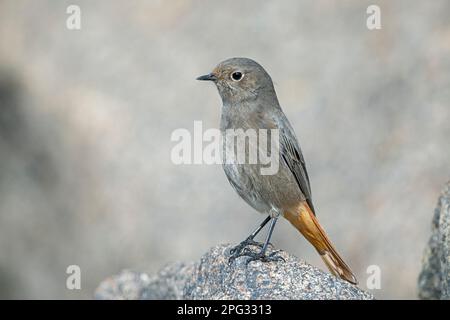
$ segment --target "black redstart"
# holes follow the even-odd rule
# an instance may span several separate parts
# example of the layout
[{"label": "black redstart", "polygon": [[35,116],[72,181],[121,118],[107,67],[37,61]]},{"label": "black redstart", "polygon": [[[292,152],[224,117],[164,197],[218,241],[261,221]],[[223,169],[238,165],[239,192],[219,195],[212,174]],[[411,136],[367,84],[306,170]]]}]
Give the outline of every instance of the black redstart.
[{"label": "black redstart", "polygon": [[[247,203],[258,211],[268,216],[258,228],[245,240],[231,251],[232,258],[244,255],[248,256],[252,259],[270,260],[275,258],[265,254],[272,233],[278,217],[281,215],[291,222],[316,249],[332,273],[351,283],[356,284],[357,280],[347,265],[339,255],[316,218],[311,196],[310,183],[302,153],[294,132],[279,104],[271,78],[260,64],[248,58],[232,58],[220,63],[212,72],[196,79],[213,81],[217,87],[223,103],[220,125],[222,133],[229,129],[278,130],[279,136],[278,146],[279,160],[278,170],[275,174],[263,175],[260,170],[260,165],[232,162],[223,163],[223,168],[230,183],[236,191]],[[271,222],[266,240],[259,253],[255,253],[245,249],[248,244],[255,244],[254,238],[269,221]]]}]

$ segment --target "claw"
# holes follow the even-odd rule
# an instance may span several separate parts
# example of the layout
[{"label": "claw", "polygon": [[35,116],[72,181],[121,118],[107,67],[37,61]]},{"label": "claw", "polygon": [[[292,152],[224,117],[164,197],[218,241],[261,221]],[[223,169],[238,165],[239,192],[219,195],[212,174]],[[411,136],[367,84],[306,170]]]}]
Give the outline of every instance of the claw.
[{"label": "claw", "polygon": [[256,253],[254,252],[250,252],[246,255],[250,258],[246,261],[246,265],[253,261],[271,262],[276,262],[281,261],[285,262],[285,260],[283,257],[275,255],[279,252],[277,251],[272,253],[269,255],[264,254],[266,253],[260,252]]},{"label": "claw", "polygon": [[273,261],[281,261],[286,262],[286,260],[281,256],[277,255],[277,254],[282,251],[278,250],[280,251],[275,251],[270,254],[269,257]]},{"label": "claw", "polygon": [[277,254],[281,251],[275,251],[267,255],[262,250],[258,252],[253,251],[246,246],[253,245],[258,247],[262,247],[262,244],[256,242],[251,239],[247,239],[230,250],[229,264],[232,264],[234,260],[239,257],[244,256],[248,257],[247,262],[246,260],[246,265],[253,261],[257,261],[258,260],[264,262],[276,262],[281,261],[285,262],[284,258],[278,255]]},{"label": "claw", "polygon": [[262,246],[262,244],[257,242],[250,238],[247,238],[247,239],[243,241],[229,251],[230,255],[229,261],[230,265],[236,258],[243,256],[247,256],[249,252],[251,253],[253,252],[246,247],[250,245],[260,247]]},{"label": "claw", "polygon": [[238,245],[233,248],[230,250],[230,254],[240,253],[244,248],[250,245],[260,246],[261,244],[258,243],[252,239],[246,239]]}]

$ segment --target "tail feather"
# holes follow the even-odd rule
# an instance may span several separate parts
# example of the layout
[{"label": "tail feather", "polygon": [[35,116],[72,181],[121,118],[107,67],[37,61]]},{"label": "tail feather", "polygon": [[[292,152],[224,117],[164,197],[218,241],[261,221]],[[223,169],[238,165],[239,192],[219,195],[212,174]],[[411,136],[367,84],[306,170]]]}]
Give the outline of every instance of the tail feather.
[{"label": "tail feather", "polygon": [[353,284],[357,284],[357,279],[347,265],[339,255],[329,239],[312,211],[306,202],[303,202],[296,210],[287,212],[286,211],[285,218],[291,222],[316,249],[332,274],[341,278]]}]

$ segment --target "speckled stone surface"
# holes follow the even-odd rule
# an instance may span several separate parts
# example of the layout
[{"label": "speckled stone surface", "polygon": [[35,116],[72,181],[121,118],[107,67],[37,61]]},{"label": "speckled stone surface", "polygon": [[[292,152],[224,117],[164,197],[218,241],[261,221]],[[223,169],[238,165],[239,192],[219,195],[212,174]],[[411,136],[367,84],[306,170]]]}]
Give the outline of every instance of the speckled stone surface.
[{"label": "speckled stone surface", "polygon": [[[182,263],[175,263],[164,268],[156,275],[151,277],[144,273],[125,271],[102,282],[96,291],[95,299],[314,299],[318,300],[331,299],[373,299],[373,296],[357,287],[326,273],[283,251],[277,251],[277,255],[281,257],[286,261],[269,262],[253,261],[246,264],[248,257],[241,257],[229,264],[229,255],[230,245],[220,245],[213,248],[203,256],[199,262],[186,264]],[[275,251],[269,247],[269,254]],[[250,248],[258,250],[255,246]]]},{"label": "speckled stone surface", "polygon": [[422,299],[450,299],[450,181],[443,190],[437,205],[432,222],[432,233],[424,254],[422,270],[419,276],[418,284],[419,290],[419,297]]},{"label": "speckled stone surface", "polygon": [[167,299],[177,300],[184,299],[184,286],[189,276],[194,273],[196,266],[194,263],[175,263],[166,266],[155,275],[151,276],[145,273],[128,270],[124,270],[120,274],[111,277],[103,281],[96,290],[94,297],[101,300],[144,300]]}]

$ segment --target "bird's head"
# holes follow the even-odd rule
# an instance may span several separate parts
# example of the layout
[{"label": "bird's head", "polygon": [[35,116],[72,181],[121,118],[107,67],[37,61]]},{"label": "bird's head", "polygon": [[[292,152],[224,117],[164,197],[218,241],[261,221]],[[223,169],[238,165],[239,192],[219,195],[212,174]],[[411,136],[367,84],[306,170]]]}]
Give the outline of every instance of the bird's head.
[{"label": "bird's head", "polygon": [[246,58],[230,58],[218,64],[211,73],[198,77],[197,80],[212,81],[216,84],[220,95],[224,103],[236,103],[256,99],[262,95],[266,94],[275,95],[271,78],[261,65],[253,60]]}]

